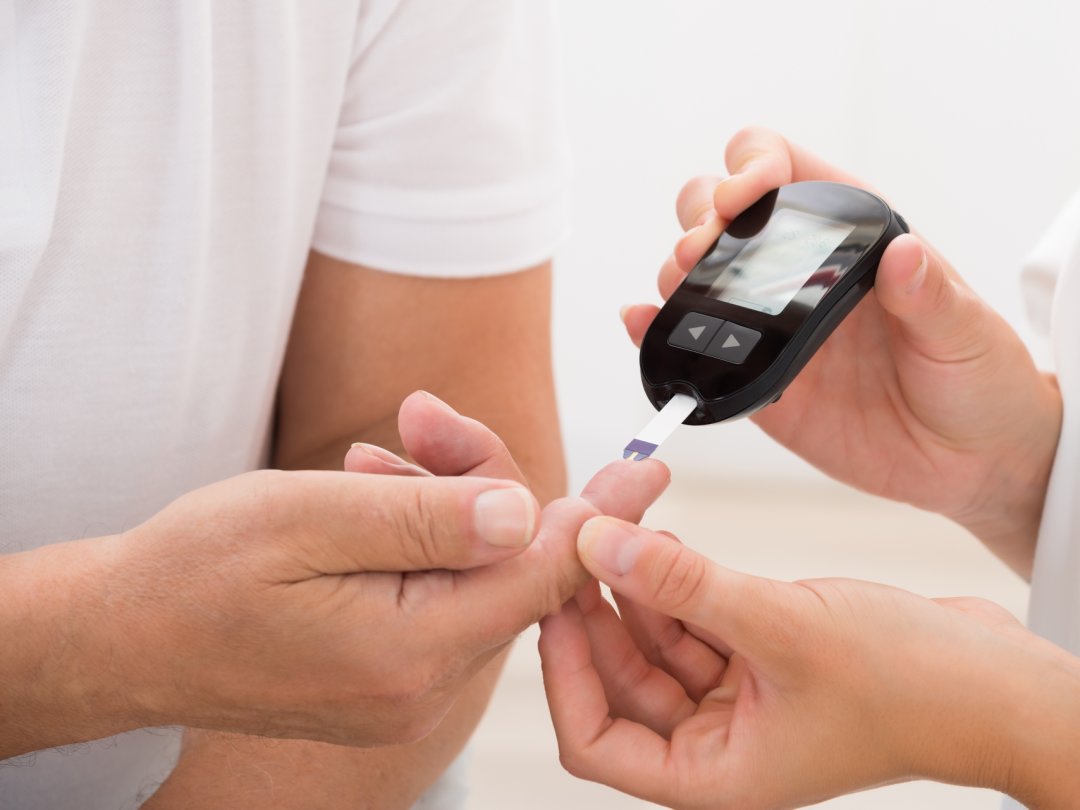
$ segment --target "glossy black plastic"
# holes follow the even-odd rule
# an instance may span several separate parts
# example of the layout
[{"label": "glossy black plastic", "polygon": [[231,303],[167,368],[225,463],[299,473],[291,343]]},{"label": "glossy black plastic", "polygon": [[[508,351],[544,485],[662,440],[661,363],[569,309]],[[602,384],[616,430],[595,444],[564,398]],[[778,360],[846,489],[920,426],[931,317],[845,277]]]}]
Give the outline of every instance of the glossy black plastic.
[{"label": "glossy black plastic", "polygon": [[[893,238],[908,231],[905,221],[875,195],[847,185],[823,182],[795,183],[770,192],[734,220],[661,310],[642,342],[640,357],[642,380],[648,398],[659,410],[676,392],[694,396],[700,405],[684,424],[708,424],[749,414],[776,400],[830,334],[873,285],[881,255]],[[707,293],[712,282],[782,207],[854,225],[853,229],[780,313],[771,315],[711,297]],[[737,365],[668,345],[670,334],[688,312],[702,313],[761,332],[763,336],[743,364]]]}]

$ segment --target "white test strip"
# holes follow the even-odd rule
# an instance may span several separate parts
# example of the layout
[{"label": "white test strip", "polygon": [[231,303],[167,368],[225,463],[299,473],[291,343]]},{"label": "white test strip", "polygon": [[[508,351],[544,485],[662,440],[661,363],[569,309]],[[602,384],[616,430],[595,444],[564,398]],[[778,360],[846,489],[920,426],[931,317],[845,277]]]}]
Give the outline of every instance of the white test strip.
[{"label": "white test strip", "polygon": [[623,454],[623,459],[642,460],[651,456],[658,448],[697,407],[698,403],[694,397],[676,393],[646,426],[625,448]]}]

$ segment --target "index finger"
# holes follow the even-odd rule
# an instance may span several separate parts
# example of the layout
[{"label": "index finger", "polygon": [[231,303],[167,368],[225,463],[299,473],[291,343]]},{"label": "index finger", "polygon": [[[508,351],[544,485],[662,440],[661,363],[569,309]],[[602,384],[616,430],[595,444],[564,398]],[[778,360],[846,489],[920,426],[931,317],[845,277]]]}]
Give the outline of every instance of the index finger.
[{"label": "index finger", "polygon": [[713,193],[715,210],[722,220],[729,222],[771,190],[790,183],[817,180],[845,183],[874,191],[863,182],[792,142],[773,130],[759,127],[751,127],[739,131],[729,142],[726,149],[725,161],[731,176],[716,186]]},{"label": "index finger", "polygon": [[560,759],[567,770],[577,777],[601,783],[654,802],[667,803],[674,780],[666,772],[666,763],[670,761],[671,746],[667,740],[644,726],[622,718],[612,719],[602,680],[595,666],[580,610],[571,602],[560,613],[544,620],[541,626],[540,650],[544,685],[559,747]]},{"label": "index finger", "polygon": [[452,626],[461,628],[479,646],[505,642],[542,618],[557,611],[589,578],[577,553],[577,535],[585,522],[609,509],[622,516],[637,517],[665,490],[669,480],[667,468],[661,463],[619,461],[607,466],[593,479],[594,493],[586,497],[560,499],[543,510],[538,534],[530,546],[518,556],[494,565],[461,572],[455,576],[452,598],[443,595],[429,604],[429,609],[439,614],[431,619],[435,622],[452,612]]}]

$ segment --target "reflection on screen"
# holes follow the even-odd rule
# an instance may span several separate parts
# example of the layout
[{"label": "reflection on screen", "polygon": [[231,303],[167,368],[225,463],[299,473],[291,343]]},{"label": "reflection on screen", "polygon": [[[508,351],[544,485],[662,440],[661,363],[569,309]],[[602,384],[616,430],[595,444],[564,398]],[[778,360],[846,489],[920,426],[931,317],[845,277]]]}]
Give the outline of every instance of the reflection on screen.
[{"label": "reflection on screen", "polygon": [[787,208],[781,208],[774,213],[761,233],[737,254],[709,288],[708,294],[716,299],[772,315],[779,314],[827,259],[855,229],[854,225]]}]

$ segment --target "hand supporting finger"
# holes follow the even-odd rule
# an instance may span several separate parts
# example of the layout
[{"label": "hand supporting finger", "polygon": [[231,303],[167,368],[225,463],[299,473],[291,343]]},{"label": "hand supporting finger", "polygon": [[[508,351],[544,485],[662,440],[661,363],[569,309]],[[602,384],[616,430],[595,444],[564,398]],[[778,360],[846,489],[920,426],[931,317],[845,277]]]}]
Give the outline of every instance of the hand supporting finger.
[{"label": "hand supporting finger", "polygon": [[649,663],[672,676],[680,685],[690,699],[698,702],[721,681],[727,666],[727,658],[731,653],[730,648],[718,650],[689,631],[682,622],[642,606],[620,594],[613,594],[625,630]]},{"label": "hand supporting finger", "polygon": [[759,127],[742,129],[727,144],[725,159],[731,177],[716,186],[713,193],[715,210],[722,220],[729,222],[769,191],[792,182],[819,180],[844,183],[871,190],[855,177],[834,167],[827,162],[785,138],[775,131]]},{"label": "hand supporting finger", "polygon": [[[604,687],[612,716],[625,718],[645,726],[668,738],[679,723],[695,713],[697,706],[679,683],[662,669],[653,666],[634,642],[620,618],[601,594],[598,583],[594,579],[580,590],[575,599],[580,610],[590,645],[592,660]],[[714,687],[720,682],[718,677],[704,691]]]},{"label": "hand supporting finger", "polygon": [[649,327],[659,312],[659,308],[654,305],[632,305],[623,308],[620,315],[629,336],[636,348],[640,346]]},{"label": "hand supporting finger", "polygon": [[798,611],[782,584],[734,572],[717,565],[667,536],[602,516],[585,523],[578,540],[579,555],[589,572],[617,593],[660,613],[680,620],[689,626],[696,625],[729,644],[738,652],[768,655],[783,653],[798,625]]},{"label": "hand supporting finger", "polygon": [[653,801],[664,802],[673,780],[665,764],[669,762],[670,742],[651,730],[625,719],[611,717],[602,681],[593,663],[589,641],[580,610],[572,600],[559,613],[542,620],[539,646],[545,689],[560,752],[560,759],[568,771],[578,777],[617,787],[622,791]]}]

